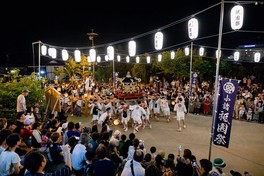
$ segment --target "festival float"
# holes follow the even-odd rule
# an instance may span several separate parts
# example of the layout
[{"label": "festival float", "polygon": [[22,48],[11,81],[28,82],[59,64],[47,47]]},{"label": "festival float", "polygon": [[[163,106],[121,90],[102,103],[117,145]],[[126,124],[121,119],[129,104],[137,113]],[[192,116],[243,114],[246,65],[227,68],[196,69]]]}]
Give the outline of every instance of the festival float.
[{"label": "festival float", "polygon": [[118,78],[118,82],[119,86],[118,87],[115,91],[115,95],[120,99],[136,99],[141,98],[143,97],[143,93],[140,88],[139,83],[141,82],[141,78],[132,77],[130,73],[128,71],[126,76],[122,78]]}]

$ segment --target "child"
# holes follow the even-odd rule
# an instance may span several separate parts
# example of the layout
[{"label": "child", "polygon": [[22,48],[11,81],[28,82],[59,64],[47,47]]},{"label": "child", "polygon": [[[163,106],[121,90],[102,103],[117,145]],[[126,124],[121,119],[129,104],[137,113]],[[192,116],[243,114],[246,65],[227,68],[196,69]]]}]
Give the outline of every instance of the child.
[{"label": "child", "polygon": [[251,121],[252,119],[253,112],[251,107],[249,107],[247,113],[247,121]]},{"label": "child", "polygon": [[242,120],[243,118],[243,116],[246,111],[245,106],[242,104],[239,108],[239,120]]}]

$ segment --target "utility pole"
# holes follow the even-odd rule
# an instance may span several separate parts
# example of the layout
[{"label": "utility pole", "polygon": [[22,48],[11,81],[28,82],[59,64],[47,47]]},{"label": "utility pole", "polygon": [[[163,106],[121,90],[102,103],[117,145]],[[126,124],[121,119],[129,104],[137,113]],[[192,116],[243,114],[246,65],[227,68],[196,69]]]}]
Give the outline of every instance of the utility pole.
[{"label": "utility pole", "polygon": [[[90,33],[87,33],[87,34],[89,38],[90,41],[91,39],[92,44],[92,48],[94,48],[94,36],[97,36],[99,34],[95,33],[94,32],[94,28],[93,30],[92,28]],[[95,62],[93,62],[93,69],[92,67],[93,71],[93,80],[95,80],[94,73],[95,70],[94,66]]]}]

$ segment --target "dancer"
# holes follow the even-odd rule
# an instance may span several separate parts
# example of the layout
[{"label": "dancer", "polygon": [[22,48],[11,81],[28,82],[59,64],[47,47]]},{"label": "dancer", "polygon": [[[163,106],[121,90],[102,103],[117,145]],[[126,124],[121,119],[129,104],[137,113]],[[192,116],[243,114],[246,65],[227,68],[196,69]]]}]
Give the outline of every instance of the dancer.
[{"label": "dancer", "polygon": [[178,131],[180,132],[182,130],[181,125],[181,121],[183,125],[183,128],[186,128],[185,117],[185,113],[187,113],[187,110],[185,105],[181,97],[180,97],[174,107],[174,111],[176,111],[176,117],[178,124]]}]

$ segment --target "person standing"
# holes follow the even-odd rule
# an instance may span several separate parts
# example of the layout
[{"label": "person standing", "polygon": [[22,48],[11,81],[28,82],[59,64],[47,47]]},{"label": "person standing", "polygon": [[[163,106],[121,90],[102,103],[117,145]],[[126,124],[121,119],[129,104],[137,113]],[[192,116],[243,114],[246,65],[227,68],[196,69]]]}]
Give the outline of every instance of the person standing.
[{"label": "person standing", "polygon": [[174,107],[174,111],[176,111],[176,117],[178,124],[178,131],[181,131],[182,130],[181,125],[181,121],[183,124],[183,128],[186,128],[185,117],[185,113],[187,113],[187,110],[182,98],[180,97]]},{"label": "person standing", "polygon": [[26,103],[26,101],[25,97],[28,96],[28,95],[30,91],[26,89],[24,90],[23,90],[21,94],[17,97],[17,108],[16,106],[17,110],[17,113],[25,112],[24,113],[27,111]]}]

